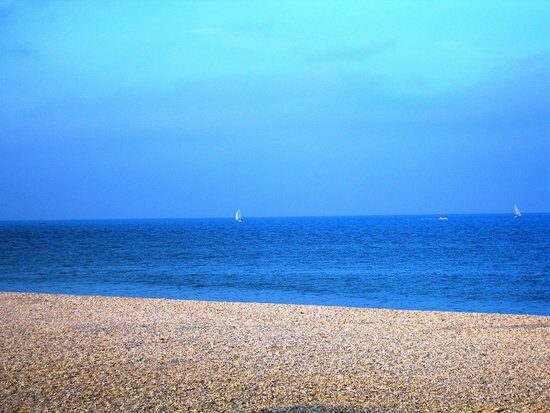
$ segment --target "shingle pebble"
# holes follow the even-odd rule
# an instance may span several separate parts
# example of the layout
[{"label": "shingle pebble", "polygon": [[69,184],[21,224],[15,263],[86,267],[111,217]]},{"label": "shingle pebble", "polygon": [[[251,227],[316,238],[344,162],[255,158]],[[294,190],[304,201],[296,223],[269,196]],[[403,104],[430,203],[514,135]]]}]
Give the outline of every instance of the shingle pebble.
[{"label": "shingle pebble", "polygon": [[0,411],[107,411],[204,412],[477,412],[546,412],[550,403],[550,317],[514,315],[380,310],[333,307],[102,297],[37,294],[0,293]]}]

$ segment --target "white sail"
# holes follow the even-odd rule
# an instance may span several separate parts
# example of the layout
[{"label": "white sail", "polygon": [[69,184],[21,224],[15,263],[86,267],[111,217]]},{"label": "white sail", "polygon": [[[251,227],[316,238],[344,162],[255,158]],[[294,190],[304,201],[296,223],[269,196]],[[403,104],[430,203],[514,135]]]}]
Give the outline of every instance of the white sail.
[{"label": "white sail", "polygon": [[518,218],[522,216],[522,215],[519,209],[515,203],[514,205],[515,217]]},{"label": "white sail", "polygon": [[238,209],[235,215],[235,219],[237,222],[241,222],[243,221],[242,216],[241,210],[239,209]]}]

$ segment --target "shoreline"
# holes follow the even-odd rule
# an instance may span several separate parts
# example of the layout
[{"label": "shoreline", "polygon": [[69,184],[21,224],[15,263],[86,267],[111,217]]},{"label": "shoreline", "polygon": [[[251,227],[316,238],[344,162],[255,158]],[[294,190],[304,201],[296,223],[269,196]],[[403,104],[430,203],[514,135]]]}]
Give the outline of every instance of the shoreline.
[{"label": "shoreline", "polygon": [[6,411],[64,410],[255,411],[431,411],[544,411],[550,403],[550,317],[534,315],[378,309],[352,307],[208,301],[31,293],[0,292],[0,374],[3,378],[0,393]]},{"label": "shoreline", "polygon": [[40,292],[8,291],[0,290],[0,295],[5,294],[34,295],[46,295],[72,297],[106,298],[121,299],[152,300],[199,303],[243,304],[260,305],[288,306],[326,308],[345,309],[376,311],[388,311],[422,313],[432,313],[476,315],[483,315],[522,316],[542,317],[550,318],[550,314],[522,313],[490,312],[459,310],[416,309],[410,308],[375,307],[349,306],[334,304],[295,303],[263,301],[241,301],[206,299],[171,298],[167,297],[137,296],[115,295],[88,294],[84,294],[57,292]]}]

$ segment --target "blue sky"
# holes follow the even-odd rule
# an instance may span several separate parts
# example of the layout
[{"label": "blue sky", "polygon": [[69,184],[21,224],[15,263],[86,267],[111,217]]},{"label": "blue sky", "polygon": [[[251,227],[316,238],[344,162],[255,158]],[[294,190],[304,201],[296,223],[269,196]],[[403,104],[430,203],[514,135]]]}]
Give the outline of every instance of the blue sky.
[{"label": "blue sky", "polygon": [[0,1],[0,219],[144,218],[230,216],[240,207],[247,216],[413,214],[510,212],[515,201],[526,212],[550,211],[549,177],[550,137],[549,73],[550,7],[547,2],[295,1],[284,2],[196,1]]}]

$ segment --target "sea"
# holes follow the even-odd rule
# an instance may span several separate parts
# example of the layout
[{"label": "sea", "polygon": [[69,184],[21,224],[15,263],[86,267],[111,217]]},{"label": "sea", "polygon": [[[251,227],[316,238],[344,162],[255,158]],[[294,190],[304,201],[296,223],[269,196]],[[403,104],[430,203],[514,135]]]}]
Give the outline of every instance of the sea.
[{"label": "sea", "polygon": [[240,225],[233,218],[205,219],[0,222],[0,291],[53,293],[225,301],[282,303],[399,309],[550,315],[550,259],[549,250],[550,214],[524,214],[522,218],[496,215],[450,215],[446,221],[433,216],[306,217],[276,218],[246,218]]}]

